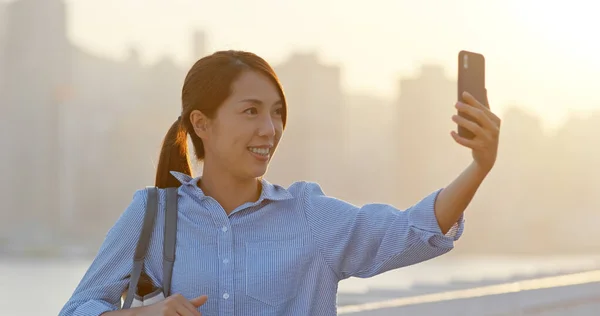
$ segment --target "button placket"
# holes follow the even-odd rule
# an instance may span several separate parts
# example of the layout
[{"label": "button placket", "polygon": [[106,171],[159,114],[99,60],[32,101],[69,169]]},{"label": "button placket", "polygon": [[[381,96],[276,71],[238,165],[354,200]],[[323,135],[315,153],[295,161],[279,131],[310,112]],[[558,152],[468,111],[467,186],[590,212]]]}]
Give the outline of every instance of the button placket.
[{"label": "button placket", "polygon": [[229,220],[226,220],[221,222],[217,229],[219,230],[219,255],[222,266],[220,270],[220,290],[221,292],[223,313],[228,313],[233,307],[233,298],[230,292],[233,287],[233,279],[234,275],[231,262],[233,254],[233,232]]}]

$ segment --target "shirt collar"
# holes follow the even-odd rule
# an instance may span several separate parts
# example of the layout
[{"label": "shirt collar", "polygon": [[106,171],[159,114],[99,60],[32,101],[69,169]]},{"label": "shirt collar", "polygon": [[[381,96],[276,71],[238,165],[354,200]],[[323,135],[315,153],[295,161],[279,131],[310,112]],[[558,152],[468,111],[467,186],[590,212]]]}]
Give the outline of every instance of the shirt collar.
[{"label": "shirt collar", "polygon": [[[266,180],[261,178],[262,190],[259,200],[256,202],[259,203],[264,200],[279,201],[286,200],[294,198],[290,192],[286,189],[278,185],[272,184]],[[169,172],[184,186],[192,186],[200,190],[202,196],[205,197],[204,193],[198,186],[198,181],[202,178],[199,176],[194,178],[189,175],[174,171]]]}]

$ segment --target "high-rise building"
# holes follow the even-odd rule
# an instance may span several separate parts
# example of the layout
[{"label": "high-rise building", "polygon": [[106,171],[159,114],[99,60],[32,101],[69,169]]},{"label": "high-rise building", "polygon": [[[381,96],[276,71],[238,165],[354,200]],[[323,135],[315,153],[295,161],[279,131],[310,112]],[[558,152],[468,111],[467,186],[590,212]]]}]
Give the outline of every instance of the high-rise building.
[{"label": "high-rise building", "polygon": [[0,0],[0,105],[2,102],[2,98],[3,80],[5,76],[4,71],[4,67],[3,63],[4,57],[3,58],[5,48],[4,47],[5,43],[6,31],[6,4]]},{"label": "high-rise building", "polygon": [[[59,230],[64,238],[62,244],[92,246],[89,250],[93,252],[107,231],[130,202],[134,191],[153,183],[155,162],[164,134],[180,112],[181,88],[188,66],[184,69],[167,56],[150,67],[143,65],[136,50],[132,49],[128,60],[114,60],[97,55],[68,41],[67,37],[64,0],[18,0],[8,4],[4,17],[0,6],[0,30],[5,26],[5,49],[0,51],[0,73],[9,78],[0,97],[0,178],[0,252],[6,246],[20,251],[39,241],[48,242],[37,246],[51,250],[49,245],[61,245],[51,238]],[[192,54],[204,54],[205,37],[201,31],[191,38]]]},{"label": "high-rise building", "polygon": [[273,168],[277,174],[273,174],[280,182],[287,183],[301,179],[317,181],[327,188],[334,188],[342,182],[338,177],[344,170],[344,130],[345,118],[343,106],[343,93],[341,87],[341,69],[337,66],[325,65],[318,58],[317,54],[308,54],[298,53],[293,55],[284,63],[275,68],[282,83],[288,103],[288,120],[283,142],[273,163]]},{"label": "high-rise building", "polygon": [[[8,110],[5,99],[4,90],[4,80],[6,76],[4,66],[4,51],[6,28],[5,2],[0,1],[0,148],[4,148],[0,154],[0,174],[5,175],[11,169],[8,165],[8,161],[6,152],[8,149],[10,135],[6,132],[6,128],[9,122],[8,114]],[[2,233],[6,227],[10,227],[10,217],[14,216],[8,212],[11,210],[0,207],[0,252],[2,248],[7,246],[9,237]],[[0,200],[5,202],[8,195],[6,191],[8,183],[7,179],[0,179]]]},{"label": "high-rise building", "polygon": [[199,59],[203,57],[207,54],[206,41],[206,33],[203,31],[194,31],[192,37],[192,53],[193,55],[191,59],[192,59],[192,63]]},{"label": "high-rise building", "polygon": [[460,161],[460,157],[468,155],[468,151],[456,144],[449,134],[451,130],[456,130],[456,126],[451,118],[456,111],[454,105],[457,98],[456,82],[448,78],[441,66],[429,65],[423,65],[418,76],[411,78],[401,78],[400,83],[400,91],[397,103],[396,153],[397,157],[397,187],[402,196],[402,203],[412,203],[434,190],[447,184],[465,165],[454,163]]},{"label": "high-rise building", "polygon": [[[5,2],[0,1],[0,105],[4,104],[4,92],[3,94],[4,86],[4,81],[6,77],[4,61],[5,48],[6,40],[6,6]],[[5,110],[4,106],[0,106],[0,126],[6,126],[3,124],[6,117],[7,113],[4,112]],[[4,146],[1,148],[6,148],[2,142],[3,140],[2,135],[0,135],[0,146]]]},{"label": "high-rise building", "polygon": [[3,134],[8,135],[3,144],[11,150],[3,151],[1,164],[5,164],[0,190],[3,194],[3,214],[13,214],[8,216],[18,217],[18,221],[9,219],[10,227],[2,227],[1,231],[8,234],[17,233],[25,227],[39,226],[26,236],[19,236],[23,239],[37,239],[48,241],[47,234],[56,231],[59,222],[60,184],[59,161],[60,163],[59,133],[60,123],[59,119],[60,109],[69,81],[71,48],[67,38],[66,29],[65,6],[62,0],[21,0],[9,3],[6,8],[6,27],[2,65],[5,76],[3,94],[3,110],[5,117]]}]

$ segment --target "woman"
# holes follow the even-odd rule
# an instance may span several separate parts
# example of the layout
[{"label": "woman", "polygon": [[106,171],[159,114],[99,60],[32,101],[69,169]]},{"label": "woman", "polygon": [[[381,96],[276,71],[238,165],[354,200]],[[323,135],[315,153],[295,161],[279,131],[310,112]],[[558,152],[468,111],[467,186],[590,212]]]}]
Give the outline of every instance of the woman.
[{"label": "woman", "polygon": [[[472,141],[451,133],[456,142],[472,150],[473,162],[447,187],[433,193],[405,211],[381,204],[368,204],[360,208],[324,194],[317,183],[296,182],[287,189],[269,183],[262,178],[282,136],[287,116],[287,105],[282,88],[272,68],[261,58],[251,53],[236,51],[222,51],[201,59],[189,71],[182,90],[182,113],[167,133],[161,150],[156,179],[158,188],[178,187],[179,203],[176,258],[173,270],[171,296],[154,305],[118,311],[121,295],[126,287],[132,266],[132,257],[141,227],[146,201],[144,189],[135,193],[132,202],[109,232],[94,261],[60,315],[200,315],[200,311],[205,315],[335,315],[338,282],[351,276],[364,278],[433,258],[450,251],[463,230],[463,212],[495,162],[498,142],[500,120],[470,95],[463,96],[468,104],[456,103],[457,110],[476,118],[476,123],[455,115],[452,120],[476,134]],[[154,284],[161,284],[162,240],[154,237],[145,266],[147,274]],[[191,178],[186,141],[186,135],[190,135],[196,156],[204,161],[202,177]],[[164,190],[160,190],[160,202],[165,200]]]}]

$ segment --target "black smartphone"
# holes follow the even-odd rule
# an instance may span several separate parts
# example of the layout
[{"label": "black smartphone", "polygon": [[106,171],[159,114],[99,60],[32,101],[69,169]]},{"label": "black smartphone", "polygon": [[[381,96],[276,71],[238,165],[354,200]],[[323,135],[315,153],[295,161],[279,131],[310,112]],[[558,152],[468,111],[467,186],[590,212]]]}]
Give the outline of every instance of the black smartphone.
[{"label": "black smartphone", "polygon": [[[469,93],[484,105],[489,108],[487,97],[487,93],[485,85],[485,58],[483,54],[463,50],[458,53],[458,92],[457,101],[463,102],[462,93],[465,91]],[[468,130],[459,126],[458,127],[458,132],[459,136],[470,139],[474,139],[474,134]],[[460,113],[458,114],[470,120],[474,120],[470,116]]]}]

